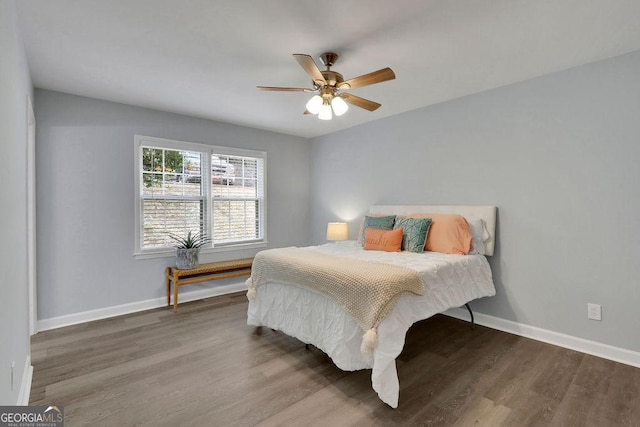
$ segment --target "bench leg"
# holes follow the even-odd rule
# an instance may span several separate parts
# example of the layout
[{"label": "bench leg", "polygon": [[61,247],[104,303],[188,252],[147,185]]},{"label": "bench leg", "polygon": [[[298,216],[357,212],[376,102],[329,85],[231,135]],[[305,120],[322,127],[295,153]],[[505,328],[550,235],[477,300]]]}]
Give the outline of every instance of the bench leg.
[{"label": "bench leg", "polygon": [[166,278],[166,287],[167,303],[167,307],[170,307],[170,299],[171,279],[171,267],[167,267],[165,272]]},{"label": "bench leg", "polygon": [[179,288],[178,281],[177,277],[174,276],[173,284],[174,286],[174,304],[173,302],[174,308],[174,313],[177,312],[178,306],[178,290]]}]

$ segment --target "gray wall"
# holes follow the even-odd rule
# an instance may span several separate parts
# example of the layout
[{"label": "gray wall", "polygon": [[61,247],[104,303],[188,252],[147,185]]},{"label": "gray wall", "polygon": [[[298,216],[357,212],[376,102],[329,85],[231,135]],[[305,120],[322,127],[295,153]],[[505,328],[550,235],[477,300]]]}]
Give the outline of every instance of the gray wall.
[{"label": "gray wall", "polygon": [[[0,170],[0,234],[2,241],[0,248],[0,286],[2,298],[2,309],[0,315],[0,399],[0,405],[16,405],[27,356],[29,352],[29,337],[27,271],[27,204],[26,191],[27,187],[26,156],[27,124],[27,97],[33,93],[24,51],[18,28],[14,1],[0,0],[0,144],[2,155],[2,164]],[[15,362],[14,388],[11,390],[10,375],[12,362]]]},{"label": "gray wall", "polygon": [[[350,234],[354,239],[358,223],[354,218],[365,213],[371,204],[483,204],[499,206],[497,253],[491,260],[498,295],[471,304],[481,313],[640,352],[640,261],[640,193],[637,188],[640,178],[640,51],[631,54],[392,117],[312,140],[312,242],[323,242],[326,222],[340,218],[351,221]],[[587,320],[587,302],[602,304],[603,322]]]},{"label": "gray wall", "polygon": [[[49,91],[37,90],[35,101],[37,132],[38,201],[37,212],[38,246],[38,318],[44,319],[165,296],[163,272],[166,266],[173,263],[173,257],[138,260],[133,259],[134,239],[134,134],[267,151],[267,236],[271,247],[302,245],[308,243],[309,175],[309,144],[305,139],[285,135]],[[252,256],[256,250],[201,255],[201,262]],[[220,284],[220,283],[186,286],[181,294]]]}]

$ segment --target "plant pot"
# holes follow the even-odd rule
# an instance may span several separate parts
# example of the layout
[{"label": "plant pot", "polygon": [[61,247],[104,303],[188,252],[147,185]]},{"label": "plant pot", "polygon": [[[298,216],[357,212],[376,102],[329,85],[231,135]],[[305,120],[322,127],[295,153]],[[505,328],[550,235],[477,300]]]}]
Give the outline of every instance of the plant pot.
[{"label": "plant pot", "polygon": [[187,249],[181,248],[176,248],[176,267],[179,269],[188,269],[195,268],[198,264],[199,248],[191,248]]}]

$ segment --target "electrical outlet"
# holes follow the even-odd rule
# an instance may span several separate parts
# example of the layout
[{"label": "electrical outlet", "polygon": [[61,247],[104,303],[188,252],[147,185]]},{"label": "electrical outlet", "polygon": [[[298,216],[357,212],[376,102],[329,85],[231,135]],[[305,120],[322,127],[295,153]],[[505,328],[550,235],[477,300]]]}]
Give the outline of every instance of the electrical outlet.
[{"label": "electrical outlet", "polygon": [[588,319],[596,320],[600,321],[602,320],[601,315],[601,305],[597,304],[588,303]]}]

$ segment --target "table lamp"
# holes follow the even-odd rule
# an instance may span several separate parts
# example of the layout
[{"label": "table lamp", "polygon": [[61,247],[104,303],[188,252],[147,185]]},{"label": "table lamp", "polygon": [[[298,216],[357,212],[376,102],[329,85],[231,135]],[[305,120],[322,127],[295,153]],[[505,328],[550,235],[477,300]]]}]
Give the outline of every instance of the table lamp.
[{"label": "table lamp", "polygon": [[340,241],[348,240],[348,227],[347,223],[341,222],[329,222],[327,228],[326,239],[337,242]]}]

